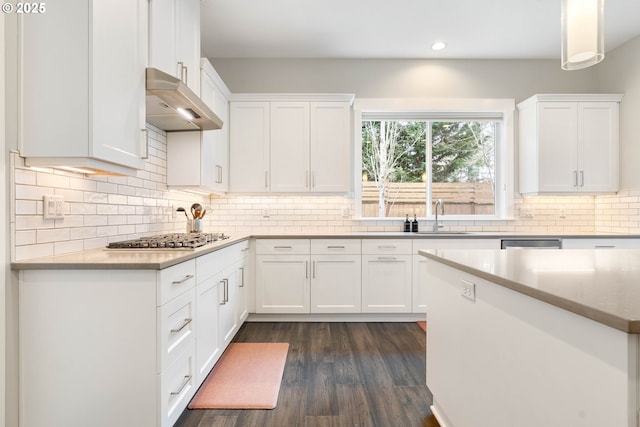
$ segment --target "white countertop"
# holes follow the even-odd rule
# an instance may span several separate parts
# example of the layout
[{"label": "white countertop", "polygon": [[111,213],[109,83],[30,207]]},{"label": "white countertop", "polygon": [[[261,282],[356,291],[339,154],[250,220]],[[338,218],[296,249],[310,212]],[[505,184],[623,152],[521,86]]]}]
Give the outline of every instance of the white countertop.
[{"label": "white countertop", "polygon": [[421,255],[521,293],[626,332],[636,334],[640,333],[640,249],[579,249],[575,250],[419,250]]}]

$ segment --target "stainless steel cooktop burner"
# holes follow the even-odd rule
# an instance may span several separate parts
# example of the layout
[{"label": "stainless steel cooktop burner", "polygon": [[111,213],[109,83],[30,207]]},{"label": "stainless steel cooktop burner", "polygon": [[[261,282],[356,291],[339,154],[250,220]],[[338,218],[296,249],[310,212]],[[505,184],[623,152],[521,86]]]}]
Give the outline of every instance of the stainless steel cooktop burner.
[{"label": "stainless steel cooktop burner", "polygon": [[109,243],[107,248],[112,249],[194,249],[211,243],[230,238],[222,233],[175,233],[173,234],[167,234]]}]

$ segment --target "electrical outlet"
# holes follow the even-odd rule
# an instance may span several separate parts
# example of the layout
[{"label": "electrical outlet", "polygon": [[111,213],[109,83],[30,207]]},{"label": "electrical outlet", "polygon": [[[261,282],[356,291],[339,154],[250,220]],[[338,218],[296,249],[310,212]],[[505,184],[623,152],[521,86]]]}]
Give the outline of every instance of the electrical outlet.
[{"label": "electrical outlet", "polygon": [[475,283],[470,282],[465,280],[462,280],[462,291],[461,295],[466,298],[472,301],[475,301]]},{"label": "electrical outlet", "polygon": [[263,209],[262,210],[262,217],[265,218],[269,218],[270,216],[269,209],[265,208]]},{"label": "electrical outlet", "polygon": [[342,217],[345,218],[349,218],[350,216],[350,208],[348,207],[343,207],[342,210]]},{"label": "electrical outlet", "polygon": [[566,213],[565,209],[560,209],[559,212],[559,218],[564,219],[566,218]]},{"label": "electrical outlet", "polygon": [[64,196],[58,195],[43,195],[43,211],[44,219],[64,219]]}]

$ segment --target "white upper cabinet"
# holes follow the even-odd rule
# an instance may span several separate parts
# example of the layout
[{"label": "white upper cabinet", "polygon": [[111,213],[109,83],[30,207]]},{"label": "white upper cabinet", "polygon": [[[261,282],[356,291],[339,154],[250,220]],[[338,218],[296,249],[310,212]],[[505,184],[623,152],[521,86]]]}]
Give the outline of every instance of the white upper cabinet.
[{"label": "white upper cabinet", "polygon": [[310,107],[310,182],[311,190],[317,192],[349,192],[351,187],[351,180],[353,165],[353,159],[351,145],[351,113],[350,104],[343,102],[311,102]]},{"label": "white upper cabinet", "polygon": [[224,124],[221,129],[204,131],[172,132],[167,133],[167,185],[171,187],[213,193],[222,194],[228,191],[229,173],[228,163],[229,155],[229,90],[207,60],[203,58],[201,77],[201,99],[222,119]]},{"label": "white upper cabinet", "polygon": [[197,94],[200,93],[200,0],[149,0],[149,67],[157,68],[164,72],[179,78]]},{"label": "white upper cabinet", "polygon": [[304,192],[309,190],[310,183],[309,158],[309,142],[310,138],[309,131],[309,102],[272,102],[270,106],[271,123],[270,144],[270,177],[271,191],[278,192]]},{"label": "white upper cabinet", "polygon": [[318,96],[318,100],[311,101],[315,95],[270,95],[263,97],[264,101],[255,101],[256,95],[233,96],[239,101],[231,101],[231,119],[230,190],[237,192],[326,192],[345,193],[350,191],[353,160],[351,138],[351,95],[341,95],[333,96],[337,100],[324,100],[332,96]]},{"label": "white upper cabinet", "polygon": [[614,192],[618,190],[618,152],[619,148],[618,127],[619,105],[622,95],[537,95],[519,104],[519,117],[520,193],[535,193]]},{"label": "white upper cabinet", "polygon": [[230,102],[230,192],[264,192],[269,191],[269,172],[270,106],[268,102]]},{"label": "white upper cabinet", "polygon": [[43,17],[21,16],[20,49],[21,72],[20,79],[20,151],[29,166],[63,166],[90,169],[100,172],[124,174],[135,174],[135,170],[143,167],[143,158],[147,154],[145,119],[145,69],[147,54],[147,0],[115,0],[65,0],[48,9]]}]

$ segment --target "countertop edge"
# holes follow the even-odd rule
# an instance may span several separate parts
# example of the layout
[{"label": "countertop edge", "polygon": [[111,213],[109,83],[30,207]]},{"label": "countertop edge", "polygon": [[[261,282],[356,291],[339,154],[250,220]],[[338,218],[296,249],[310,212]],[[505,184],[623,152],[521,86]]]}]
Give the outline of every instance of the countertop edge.
[{"label": "countertop edge", "polygon": [[486,272],[464,264],[441,257],[427,250],[419,250],[418,253],[427,258],[440,263],[486,280],[501,286],[573,313],[629,334],[640,334],[640,320],[632,320],[601,311],[589,306],[549,293],[503,277]]},{"label": "countertop edge", "polygon": [[[68,270],[72,269],[81,270],[161,270],[222,249],[243,241],[250,240],[250,235],[245,235],[239,237],[227,239],[213,245],[206,246],[192,250],[182,251],[160,251],[167,255],[173,255],[171,258],[160,262],[120,262],[116,263],[102,262],[65,262],[55,259],[74,255],[68,254],[57,257],[51,257],[11,263],[11,270]],[[93,251],[107,250],[105,249],[97,249]]]}]

